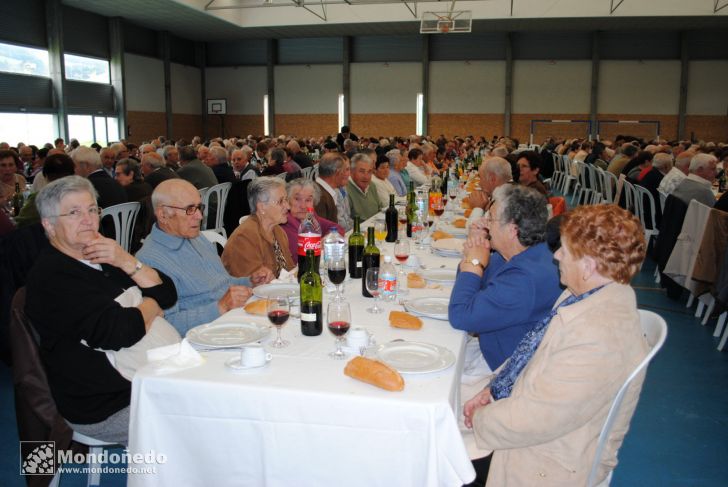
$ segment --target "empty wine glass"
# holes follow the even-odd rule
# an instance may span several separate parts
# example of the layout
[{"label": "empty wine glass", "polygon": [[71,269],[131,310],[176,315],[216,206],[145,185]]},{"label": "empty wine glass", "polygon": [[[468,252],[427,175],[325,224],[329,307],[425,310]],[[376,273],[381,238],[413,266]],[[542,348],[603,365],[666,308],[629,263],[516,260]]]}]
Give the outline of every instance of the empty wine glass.
[{"label": "empty wine glass", "polygon": [[379,281],[379,267],[367,269],[365,277],[365,283],[367,291],[374,297],[374,305],[366,310],[369,312],[375,314],[382,313],[383,309],[379,308],[378,304],[380,292]]},{"label": "empty wine glass", "polygon": [[343,296],[341,295],[340,286],[346,278],[346,264],[344,256],[338,256],[328,261],[327,268],[327,272],[330,282],[334,284],[336,289],[334,300],[335,302],[343,301]]},{"label": "empty wine glass", "polygon": [[337,337],[336,344],[336,351],[329,353],[329,356],[338,360],[346,358],[346,353],[342,351],[343,338],[350,328],[351,318],[350,303],[342,302],[330,302],[327,308],[327,324],[330,331]]},{"label": "empty wine glass", "polygon": [[277,329],[277,337],[275,341],[271,343],[271,347],[276,348],[283,348],[288,346],[290,342],[281,338],[281,328],[285,322],[289,319],[290,313],[290,304],[287,296],[272,296],[268,298],[267,309],[267,315],[270,321]]}]

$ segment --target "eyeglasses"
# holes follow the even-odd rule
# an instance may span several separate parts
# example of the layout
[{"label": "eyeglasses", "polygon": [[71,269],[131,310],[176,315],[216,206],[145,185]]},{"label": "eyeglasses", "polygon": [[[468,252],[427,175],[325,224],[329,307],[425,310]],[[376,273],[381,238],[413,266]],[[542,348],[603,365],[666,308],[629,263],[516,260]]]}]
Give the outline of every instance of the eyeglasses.
[{"label": "eyeglasses", "polygon": [[288,204],[288,200],[287,197],[283,197],[276,201],[269,201],[269,204],[273,204],[279,206],[283,206]]},{"label": "eyeglasses", "polygon": [[169,205],[162,205],[162,206],[176,209],[185,211],[186,215],[190,216],[194,214],[198,209],[203,216],[206,206],[203,204],[199,204],[197,205],[191,205],[184,207],[180,207]]},{"label": "eyeglasses", "polygon": [[90,207],[86,210],[80,209],[74,209],[68,212],[69,213],[55,215],[55,217],[68,217],[73,220],[78,220],[82,219],[86,215],[94,217],[98,217],[102,211],[102,207],[93,206],[95,207]]}]

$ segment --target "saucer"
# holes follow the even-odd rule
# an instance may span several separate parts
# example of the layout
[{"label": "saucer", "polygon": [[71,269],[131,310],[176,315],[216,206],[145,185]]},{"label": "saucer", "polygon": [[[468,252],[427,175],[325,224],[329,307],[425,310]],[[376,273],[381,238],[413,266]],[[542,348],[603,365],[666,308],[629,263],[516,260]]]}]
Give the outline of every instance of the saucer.
[{"label": "saucer", "polygon": [[227,360],[225,363],[226,368],[231,372],[235,373],[240,372],[244,372],[261,369],[266,367],[271,360],[267,361],[261,365],[255,366],[246,366],[241,363],[240,357],[234,357]]}]

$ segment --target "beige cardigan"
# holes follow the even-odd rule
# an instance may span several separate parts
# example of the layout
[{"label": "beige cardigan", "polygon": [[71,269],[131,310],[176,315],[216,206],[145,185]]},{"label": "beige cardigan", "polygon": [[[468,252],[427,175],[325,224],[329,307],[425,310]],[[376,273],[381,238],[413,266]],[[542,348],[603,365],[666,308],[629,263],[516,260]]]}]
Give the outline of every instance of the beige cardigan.
[{"label": "beige cardigan", "polygon": [[[247,277],[264,266],[271,270],[277,277],[275,257],[273,247],[273,241],[265,236],[257,215],[252,215],[239,225],[229,238],[221,257],[224,266],[233,277]],[[274,225],[273,232],[275,237],[278,242],[286,261],[286,270],[290,270],[295,267],[289,249],[287,236],[284,231],[279,225]]]},{"label": "beige cardigan", "polygon": [[[511,396],[476,410],[473,421],[476,440],[480,448],[494,451],[488,479],[488,486],[544,486],[585,485],[591,468],[600,432],[617,392],[628,376],[647,354],[649,349],[641,330],[634,291],[628,286],[612,283],[585,300],[560,309],[551,321],[540,345],[514,385]],[[596,482],[601,482],[617,463],[616,454],[626,433],[639,396],[645,373],[634,380],[631,388],[627,391],[619,414],[603,452]],[[558,301],[568,296],[566,291]]]}]

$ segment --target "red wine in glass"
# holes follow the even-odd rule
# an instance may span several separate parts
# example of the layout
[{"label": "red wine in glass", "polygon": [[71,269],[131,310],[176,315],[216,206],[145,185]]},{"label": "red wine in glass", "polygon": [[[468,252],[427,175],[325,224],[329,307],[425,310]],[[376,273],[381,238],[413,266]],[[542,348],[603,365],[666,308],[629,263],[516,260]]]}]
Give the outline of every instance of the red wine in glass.
[{"label": "red wine in glass", "polygon": [[268,317],[272,324],[276,326],[282,326],[289,318],[290,313],[286,310],[273,310],[268,313]]},{"label": "red wine in glass", "polygon": [[342,268],[343,269],[328,269],[328,278],[333,284],[337,285],[341,284],[344,280],[346,276],[346,269]]},{"label": "red wine in glass", "polygon": [[434,210],[435,215],[439,217],[440,216],[444,213],[444,206],[442,207],[435,207]]},{"label": "red wine in glass", "polygon": [[398,261],[398,262],[402,263],[406,262],[409,256],[406,254],[400,254],[402,255],[395,254],[395,256]]},{"label": "red wine in glass", "polygon": [[403,225],[407,223],[408,219],[406,214],[400,214],[399,219],[399,223]]},{"label": "red wine in glass", "polygon": [[434,220],[428,220],[427,222],[427,226],[431,228],[434,223]]},{"label": "red wine in glass", "polygon": [[328,322],[328,327],[331,332],[337,337],[345,335],[349,329],[351,323],[344,321],[334,321],[329,323]]},{"label": "red wine in glass", "polygon": [[455,200],[456,198],[456,193],[452,192],[449,195],[450,200]]}]

